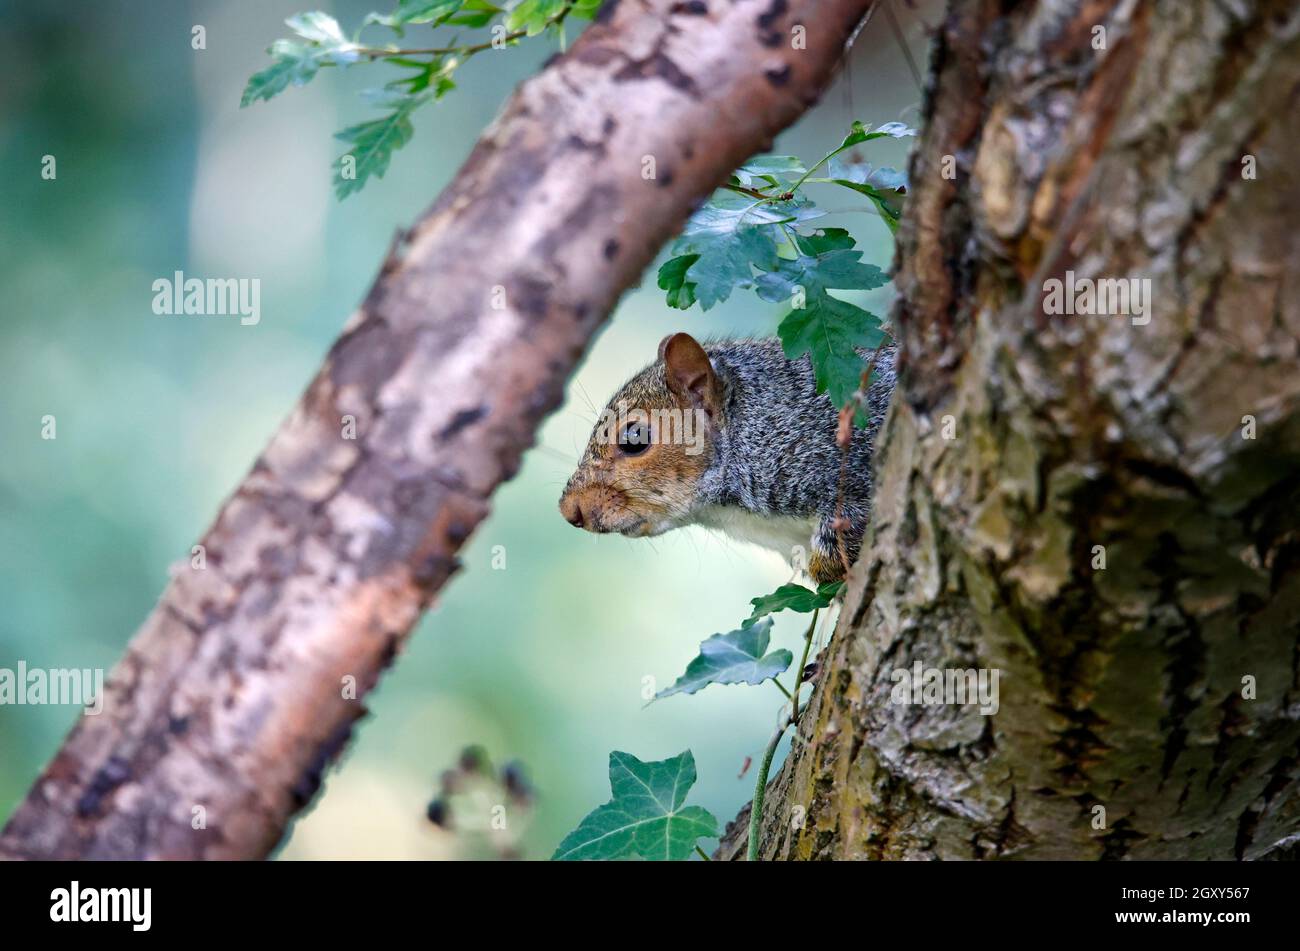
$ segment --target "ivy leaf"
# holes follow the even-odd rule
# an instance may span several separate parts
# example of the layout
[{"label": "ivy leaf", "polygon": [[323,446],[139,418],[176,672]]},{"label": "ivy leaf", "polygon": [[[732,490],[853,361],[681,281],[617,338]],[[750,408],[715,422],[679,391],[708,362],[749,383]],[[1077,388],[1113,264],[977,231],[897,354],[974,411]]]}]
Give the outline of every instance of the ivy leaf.
[{"label": "ivy leaf", "polygon": [[587,815],[575,830],[567,835],[556,850],[552,860],[609,860],[635,856],[648,860],[684,860],[692,853],[698,838],[716,838],[719,834],[717,819],[700,806],[682,806],[696,779],[695,761],[688,749],[677,757],[655,762],[644,762],[627,753],[615,751],[610,754],[609,775],[613,799]]},{"label": "ivy leaf", "polygon": [[683,310],[689,309],[696,301],[695,284],[686,280],[686,272],[698,259],[700,255],[690,254],[671,258],[659,268],[657,282],[658,286],[667,292],[667,303],[671,307]]},{"label": "ivy leaf", "polygon": [[[334,181],[337,197],[342,199],[361,189],[370,177],[382,178],[388,168],[393,152],[408,142],[414,132],[410,117],[415,108],[432,98],[431,93],[415,96],[390,96],[385,102],[394,109],[389,115],[352,126],[336,134],[336,138],[352,144],[352,148],[340,158]],[[347,176],[350,167],[352,174]]]},{"label": "ivy leaf", "polygon": [[742,629],[759,627],[764,623],[770,625],[771,621],[761,622],[760,618],[785,610],[806,613],[829,606],[844,584],[841,580],[824,584],[814,590],[803,585],[792,583],[784,584],[771,594],[752,599],[753,610],[751,616],[742,623]]},{"label": "ivy leaf", "polygon": [[765,654],[770,640],[771,619],[724,634],[715,634],[701,643],[699,654],[689,664],[684,674],[671,686],[657,693],[655,700],[681,693],[693,694],[711,684],[745,684],[756,685],[776,677],[790,666],[794,656],[789,650],[781,649]]}]

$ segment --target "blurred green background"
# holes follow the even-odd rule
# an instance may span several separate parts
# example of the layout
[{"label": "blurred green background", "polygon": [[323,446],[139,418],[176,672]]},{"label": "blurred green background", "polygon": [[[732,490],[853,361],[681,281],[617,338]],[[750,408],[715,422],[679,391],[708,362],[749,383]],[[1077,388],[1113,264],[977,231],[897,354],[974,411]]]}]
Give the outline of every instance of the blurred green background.
[{"label": "blurred green background", "polygon": [[[448,181],[511,90],[556,48],[548,36],[474,59],[456,76],[462,88],[416,115],[416,134],[383,178],[341,204],[331,195],[330,163],[343,149],[331,134],[375,114],[356,94],[393,77],[386,65],[324,71],[308,86],[241,111],[239,93],[292,12],[329,10],[350,32],[374,5],[363,3],[138,0],[64,4],[0,2],[0,309],[0,667],[111,667],[166,583],[168,566],[185,555],[298,396],[374,275],[396,227],[409,225]],[[545,857],[587,811],[608,799],[607,755],[616,748],[653,760],[693,749],[700,779],[691,799],[727,822],[752,794],[753,773],[737,778],[746,756],[759,756],[782,701],[774,687],[720,687],[644,707],[643,677],[671,683],[710,633],[732,629],[748,613],[748,600],[790,579],[778,556],[694,528],[647,541],[581,534],[561,520],[555,502],[600,407],[621,381],[645,364],[667,332],[771,334],[782,311],[744,291],[708,314],[668,310],[650,272],[643,287],[628,294],[572,381],[566,406],[547,421],[519,476],[497,493],[493,512],[464,550],[464,566],[374,695],[356,741],[278,854],[285,858],[441,858],[462,854],[458,842],[422,819],[440,773],[466,744],[481,743],[494,760],[521,759],[539,795],[524,842],[528,857]],[[919,93],[885,19],[878,15],[860,36],[850,67],[816,109],[778,140],[775,151],[813,159],[838,143],[852,120],[916,122]],[[0,705],[0,819],[7,817],[76,719],[77,707]],[[179,269],[193,277],[260,277],[262,320],[256,327],[230,319],[160,319],[151,312],[152,282]],[[814,193],[858,237],[870,262],[888,264],[893,246],[884,227],[851,192]],[[898,17],[911,50],[922,61],[927,47],[921,17],[904,7]],[[773,646],[797,647],[803,625],[794,615],[777,621]],[[902,166],[910,140],[886,141],[865,158]],[[861,296],[878,313],[888,308],[887,288]],[[39,437],[44,415],[57,417],[57,440]],[[207,49],[190,48],[194,24],[206,26]],[[46,153],[57,158],[57,180],[39,176]],[[496,545],[506,546],[506,570],[490,567]]]}]

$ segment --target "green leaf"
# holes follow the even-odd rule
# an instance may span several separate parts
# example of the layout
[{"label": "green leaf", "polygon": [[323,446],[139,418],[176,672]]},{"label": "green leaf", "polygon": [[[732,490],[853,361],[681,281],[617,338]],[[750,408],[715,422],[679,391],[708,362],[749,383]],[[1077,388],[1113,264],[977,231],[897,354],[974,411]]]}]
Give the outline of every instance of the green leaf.
[{"label": "green leaf", "polygon": [[292,30],[311,42],[325,46],[341,46],[349,44],[334,16],[318,11],[295,14],[284,21]]},{"label": "green leaf", "polygon": [[870,131],[859,121],[853,121],[850,132],[835,151],[829,154],[824,161],[848,149],[865,142],[885,137],[899,138],[916,135],[916,130],[900,122],[892,122],[883,124]]},{"label": "green leaf", "polygon": [[865,363],[858,350],[875,350],[884,343],[885,336],[879,316],[822,292],[808,294],[804,307],[790,311],[778,326],[777,331],[787,357],[793,361],[809,354],[819,392],[828,392],[834,406],[843,407],[857,390]]},{"label": "green leaf", "polygon": [[756,685],[775,677],[787,669],[794,658],[789,650],[781,649],[765,654],[769,643],[771,624],[770,619],[723,634],[715,634],[701,643],[699,654],[689,664],[685,672],[672,686],[656,693],[655,700],[681,693],[693,694],[711,684],[745,684]]},{"label": "green leaf", "polygon": [[451,24],[467,26],[473,28],[480,28],[486,25],[497,15],[504,10],[487,0],[467,0],[461,7],[461,12],[446,21]]},{"label": "green leaf", "polygon": [[699,255],[691,254],[671,258],[659,268],[657,285],[667,293],[668,306],[683,310],[689,309],[696,301],[695,284],[686,280],[686,271],[698,260]]},{"label": "green leaf", "polygon": [[506,19],[505,24],[508,31],[513,32],[525,29],[527,37],[541,33],[564,8],[566,0],[525,0],[512,9]]},{"label": "green leaf", "polygon": [[796,305],[783,319],[777,329],[786,354],[792,361],[809,353],[819,392],[828,391],[835,406],[843,406],[858,387],[864,362],[857,351],[877,348],[885,341],[879,317],[857,306],[828,294],[829,289],[871,289],[885,285],[888,279],[878,267],[860,261],[861,252],[851,249],[851,238],[840,229],[826,229],[818,235],[797,235],[795,241],[799,255],[794,259],[781,259],[776,267],[756,278],[756,291],[761,298],[770,302],[791,301]]},{"label": "green leaf", "polygon": [[869,198],[892,233],[896,232],[901,215],[907,184],[906,173],[889,167],[874,168],[868,163],[859,163],[851,165],[844,165],[832,159],[828,170],[831,177],[809,180],[836,184],[853,190]]},{"label": "green leaf", "polygon": [[705,311],[727,299],[734,288],[753,286],[753,267],[770,271],[777,267],[778,225],[801,220],[819,213],[812,211],[807,202],[765,202],[728,192],[719,192],[693,215],[673,248],[674,255],[696,254],[697,259],[688,269],[685,279],[695,285],[694,293]]},{"label": "green leaf", "polygon": [[259,100],[269,100],[291,86],[302,86],[309,82],[324,65],[349,65],[359,59],[358,46],[345,38],[336,20],[327,14],[318,11],[295,15],[284,22],[307,42],[282,39],[276,40],[268,50],[274,61],[272,65],[250,77],[241,98],[241,108]]},{"label": "green leaf", "polygon": [[609,860],[635,856],[648,860],[684,860],[691,854],[699,838],[716,838],[719,834],[717,819],[701,806],[682,806],[696,779],[695,761],[688,749],[677,757],[655,762],[643,762],[627,753],[615,751],[610,754],[609,775],[613,799],[589,814],[560,844],[552,860]]},{"label": "green leaf", "polygon": [[379,24],[395,30],[400,34],[406,25],[430,23],[436,25],[446,22],[466,5],[464,0],[400,0],[398,7],[389,15],[371,13],[364,22]]},{"label": "green leaf", "polygon": [[753,158],[735,171],[733,175],[739,185],[746,187],[754,187],[763,185],[788,188],[790,183],[805,172],[804,164],[797,157],[791,156],[767,155]]},{"label": "green leaf", "polygon": [[751,616],[742,623],[742,628],[756,628],[767,622],[759,622],[760,618],[785,610],[806,613],[829,606],[844,584],[841,580],[824,584],[815,589],[793,583],[784,584],[771,594],[756,598],[751,601],[753,608]]},{"label": "green leaf", "polygon": [[570,12],[570,16],[588,20],[594,19],[601,7],[603,0],[577,0]]},{"label": "green leaf", "polygon": [[[340,158],[334,181],[337,197],[342,199],[361,189],[371,176],[382,178],[388,168],[393,151],[407,143],[414,132],[410,117],[412,111],[432,97],[429,93],[418,96],[392,97],[387,103],[395,108],[391,113],[380,118],[355,125],[336,134],[335,138],[352,143],[353,147]],[[348,167],[347,157],[352,159],[353,176],[349,177],[344,174]]]}]

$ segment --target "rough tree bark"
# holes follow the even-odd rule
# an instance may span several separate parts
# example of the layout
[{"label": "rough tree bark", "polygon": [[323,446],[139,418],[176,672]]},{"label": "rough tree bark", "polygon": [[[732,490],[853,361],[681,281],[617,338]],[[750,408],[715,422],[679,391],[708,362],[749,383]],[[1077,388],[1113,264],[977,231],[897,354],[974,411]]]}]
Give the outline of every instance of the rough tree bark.
[{"label": "rough tree bark", "polygon": [[[1035,4],[956,0],[937,40],[897,262],[900,301],[894,315],[905,367],[878,452],[874,535],[854,574],[793,753],[768,792],[762,854],[781,858],[1290,858],[1300,840],[1300,299],[1300,189],[1295,118],[1300,102],[1300,9],[1290,0],[1047,1]],[[987,718],[971,707],[891,705],[892,673],[919,660],[929,667],[1000,669],[1000,711]],[[1151,320],[1045,314],[1044,281],[1073,270],[1077,278],[1150,278]],[[723,842],[722,855],[743,854],[745,814]],[[1105,26],[1104,49],[1094,49],[1095,26]]]},{"label": "rough tree bark", "polygon": [[[491,491],[514,474],[540,420],[560,403],[564,382],[602,321],[700,199],[814,102],[872,0],[609,1],[601,19],[545,71],[519,89],[440,198],[394,248],[370,292],[304,395],[205,535],[206,569],[183,564],[108,680],[105,713],[81,720],[0,835],[0,858],[230,858],[263,856],[279,841],[291,815],[311,798],[365,707],[342,694],[350,677],[361,699],[398,652],[414,622],[456,568],[456,551],[487,512]],[[789,39],[793,24],[806,26],[806,48],[794,49]],[[656,158],[656,178],[642,178],[644,156]],[[344,416],[355,418],[356,439],[343,438]],[[195,807],[205,809],[206,829],[192,828]],[[505,309],[491,309],[495,288],[504,289]]]}]

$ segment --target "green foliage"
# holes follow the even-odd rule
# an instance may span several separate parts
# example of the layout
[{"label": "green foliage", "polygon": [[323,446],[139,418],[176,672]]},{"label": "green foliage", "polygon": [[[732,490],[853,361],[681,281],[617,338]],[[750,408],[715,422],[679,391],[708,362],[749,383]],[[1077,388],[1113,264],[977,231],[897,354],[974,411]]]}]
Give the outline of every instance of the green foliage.
[{"label": "green foliage", "polygon": [[511,31],[524,31],[527,36],[534,36],[544,31],[550,23],[566,6],[566,0],[524,0],[509,13],[506,22],[506,28]]},{"label": "green foliage", "polygon": [[845,405],[858,387],[863,366],[856,348],[875,349],[885,341],[880,319],[862,308],[828,294],[831,289],[871,289],[885,285],[888,279],[878,267],[860,262],[861,252],[851,249],[854,240],[842,229],[827,229],[816,236],[795,235],[797,258],[780,260],[775,269],[758,277],[756,291],[761,298],[772,302],[791,301],[794,306],[777,327],[787,357],[795,360],[806,354],[810,356],[819,392],[828,390],[835,406]]},{"label": "green foliage", "polygon": [[[291,86],[306,85],[323,66],[347,66],[364,61],[381,61],[413,72],[364,95],[387,112],[384,116],[345,128],[337,137],[353,146],[337,163],[334,185],[340,200],[361,189],[371,177],[381,178],[391,162],[393,152],[408,142],[413,134],[412,113],[424,104],[438,100],[455,88],[454,73],[467,59],[486,50],[506,46],[548,30],[559,31],[566,16],[593,17],[602,0],[524,0],[509,11],[487,0],[401,0],[391,13],[369,13],[355,37],[348,39],[333,16],[320,12],[301,13],[285,20],[298,39],[277,39],[268,50],[273,63],[250,78],[242,95],[241,106],[269,100]],[[491,38],[468,44],[455,35],[443,46],[422,45],[407,49],[392,43],[375,45],[360,42],[360,31],[369,26],[382,27],[403,38],[410,27],[492,29]]]},{"label": "green foliage", "polygon": [[658,286],[667,292],[667,303],[672,307],[684,310],[689,309],[696,301],[695,284],[687,280],[686,274],[689,269],[699,258],[699,254],[688,254],[672,258],[663,264],[658,273]]},{"label": "green foliage", "polygon": [[449,21],[465,5],[463,0],[400,0],[397,8],[390,14],[370,13],[364,22],[385,26],[402,35],[405,26],[410,25],[433,24],[438,25]]},{"label": "green foliage", "polygon": [[323,65],[348,65],[357,61],[361,56],[358,45],[347,40],[333,16],[320,12],[309,12],[290,17],[285,22],[302,40],[276,40],[268,51],[273,59],[272,65],[252,76],[247,84],[241,99],[241,107],[245,107],[258,100],[269,100],[292,85],[301,86],[310,81]]},{"label": "green foliage", "polygon": [[[888,282],[880,268],[863,262],[852,237],[842,229],[810,230],[809,222],[822,214],[804,192],[808,184],[836,184],[868,198],[892,234],[896,229],[907,187],[904,173],[863,163],[845,164],[837,158],[848,150],[874,140],[915,134],[901,123],[888,123],[872,130],[856,121],[840,144],[808,170],[796,156],[757,156],[737,169],[730,181],[692,216],[658,273],[658,286],[665,291],[668,305],[685,311],[698,302],[704,311],[727,299],[736,288],[753,288],[762,300],[792,304],[776,330],[790,359],[809,356],[819,392],[827,392],[836,406],[848,405],[859,388],[865,364],[859,350],[875,350],[886,341],[880,317],[829,292],[874,289]],[[830,177],[816,177],[812,173],[829,164]]]},{"label": "green foliage", "polygon": [[[778,244],[782,234],[780,228],[816,214],[809,209],[807,202],[780,201],[762,202],[749,197],[724,192],[710,200],[692,216],[672,250],[675,256],[694,256],[695,260],[682,276],[682,284],[690,286],[693,297],[707,310],[727,299],[734,288],[753,286],[753,269],[770,270],[778,265]],[[665,279],[662,268],[659,279]]]},{"label": "green foliage", "polygon": [[771,621],[767,620],[726,633],[715,634],[701,643],[699,654],[689,664],[685,672],[672,686],[657,693],[655,700],[681,693],[693,694],[711,684],[745,684],[756,685],[775,677],[787,669],[793,660],[793,655],[789,650],[781,649],[765,654],[770,640]]},{"label": "green foliage", "polygon": [[382,178],[389,165],[393,151],[406,144],[414,133],[410,116],[414,109],[432,97],[428,94],[418,95],[395,95],[385,101],[394,110],[383,117],[354,125],[336,134],[336,138],[351,144],[352,148],[340,158],[334,181],[337,195],[342,198],[360,189],[371,176]]},{"label": "green foliage", "polygon": [[553,860],[609,860],[635,856],[648,860],[683,860],[692,853],[699,838],[716,838],[719,834],[717,819],[701,806],[683,806],[687,795],[696,780],[695,762],[691,751],[687,750],[676,757],[656,762],[643,762],[627,753],[615,751],[610,754],[609,773],[612,799],[586,816],[575,830],[565,837],[553,856]]},{"label": "green foliage", "polygon": [[763,623],[759,619],[771,614],[789,610],[800,613],[807,613],[830,606],[836,596],[843,587],[843,581],[826,583],[814,589],[793,582],[783,585],[770,594],[752,599],[751,603],[753,610],[749,618],[742,622],[742,629],[761,626]]}]

